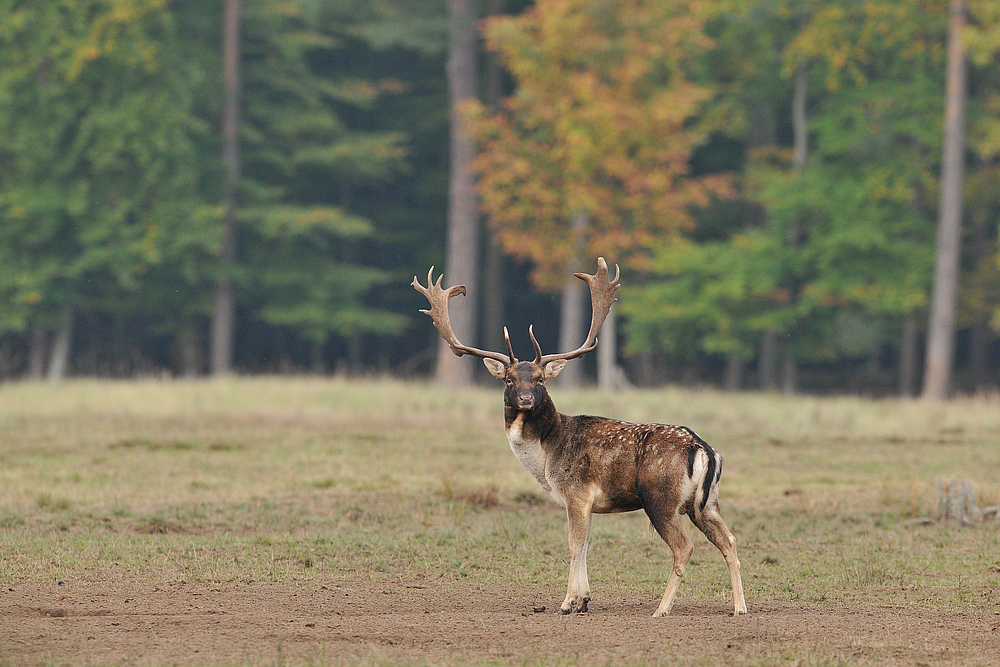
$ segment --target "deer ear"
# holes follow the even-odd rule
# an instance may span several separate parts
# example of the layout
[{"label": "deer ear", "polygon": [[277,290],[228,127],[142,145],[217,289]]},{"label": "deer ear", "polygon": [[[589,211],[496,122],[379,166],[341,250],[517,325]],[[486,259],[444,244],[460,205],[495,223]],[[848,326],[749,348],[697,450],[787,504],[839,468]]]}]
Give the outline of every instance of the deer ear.
[{"label": "deer ear", "polygon": [[543,380],[547,380],[556,377],[563,369],[567,365],[567,360],[559,359],[546,364],[543,370]]},{"label": "deer ear", "polygon": [[483,359],[485,365],[491,374],[498,379],[503,380],[506,376],[506,368],[504,364],[496,360],[488,358]]}]

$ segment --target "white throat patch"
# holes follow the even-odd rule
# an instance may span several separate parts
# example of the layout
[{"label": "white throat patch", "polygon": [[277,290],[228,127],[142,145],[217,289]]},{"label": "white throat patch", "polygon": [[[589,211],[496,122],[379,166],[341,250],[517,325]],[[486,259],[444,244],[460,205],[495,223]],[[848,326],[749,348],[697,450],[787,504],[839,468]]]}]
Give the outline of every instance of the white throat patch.
[{"label": "white throat patch", "polygon": [[526,439],[522,433],[524,417],[524,412],[519,412],[516,418],[506,430],[508,441],[512,451],[522,465],[536,480],[545,491],[552,491],[545,477],[545,459],[539,439]]}]

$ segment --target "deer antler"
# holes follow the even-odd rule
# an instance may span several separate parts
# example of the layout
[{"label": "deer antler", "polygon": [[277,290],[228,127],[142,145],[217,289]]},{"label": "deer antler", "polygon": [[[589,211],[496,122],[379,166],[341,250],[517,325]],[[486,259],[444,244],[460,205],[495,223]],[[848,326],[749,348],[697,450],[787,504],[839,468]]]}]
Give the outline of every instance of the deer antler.
[{"label": "deer antler", "polygon": [[608,314],[612,305],[616,301],[615,292],[620,285],[620,270],[616,264],[616,277],[609,281],[607,263],[603,257],[598,257],[598,270],[596,274],[574,273],[576,277],[587,282],[590,288],[592,304],[592,323],[586,340],[580,347],[571,352],[546,355],[542,356],[540,348],[529,326],[529,334],[536,352],[535,363],[543,366],[548,362],[560,359],[567,360],[579,357],[595,349],[597,345],[597,334]]},{"label": "deer antler", "polygon": [[493,359],[509,366],[517,361],[513,354],[506,327],[504,331],[508,354],[486,351],[463,345],[456,337],[451,327],[448,307],[448,303],[451,297],[457,294],[463,295],[467,294],[465,285],[457,285],[444,289],[440,286],[444,275],[439,276],[436,282],[433,281],[433,265],[428,272],[428,284],[426,288],[421,285],[415,275],[412,283],[413,287],[427,298],[431,306],[429,310],[422,309],[419,311],[429,315],[442,337],[457,356],[468,354],[476,357]]}]

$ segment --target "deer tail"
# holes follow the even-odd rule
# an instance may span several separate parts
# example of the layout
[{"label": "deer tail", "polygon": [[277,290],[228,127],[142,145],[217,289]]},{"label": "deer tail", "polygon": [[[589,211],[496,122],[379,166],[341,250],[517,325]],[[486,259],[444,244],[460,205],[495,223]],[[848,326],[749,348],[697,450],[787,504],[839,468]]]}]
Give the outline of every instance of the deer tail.
[{"label": "deer tail", "polygon": [[694,492],[691,505],[699,516],[709,504],[717,502],[718,496],[718,484],[721,477],[723,460],[721,455],[696,434],[688,429],[694,440],[693,444],[688,447],[688,475],[693,485]]}]

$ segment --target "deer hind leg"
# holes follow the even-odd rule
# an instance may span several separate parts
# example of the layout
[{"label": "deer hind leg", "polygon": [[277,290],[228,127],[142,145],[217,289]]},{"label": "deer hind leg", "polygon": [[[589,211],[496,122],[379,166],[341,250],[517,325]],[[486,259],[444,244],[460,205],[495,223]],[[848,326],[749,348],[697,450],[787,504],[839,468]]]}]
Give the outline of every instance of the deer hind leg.
[{"label": "deer hind leg", "polygon": [[635,486],[644,509],[654,528],[670,549],[673,556],[673,564],[664,594],[653,616],[660,617],[668,615],[673,606],[678,589],[693,551],[693,546],[682,526],[678,512],[680,502],[669,491],[665,491],[652,484],[648,486],[640,479]]},{"label": "deer hind leg", "polygon": [[557,614],[583,613],[587,612],[590,599],[590,588],[586,562],[592,515],[591,511],[592,501],[572,503],[566,503],[569,526],[569,539],[570,561],[568,583],[566,596]]},{"label": "deer hind leg", "polygon": [[702,511],[692,515],[693,522],[720,551],[724,558],[730,574],[734,603],[734,616],[748,613],[745,600],[735,538],[723,520],[716,501],[708,502]]},{"label": "deer hind leg", "polygon": [[677,592],[689,561],[693,552],[693,546],[682,526],[677,512],[665,519],[659,517],[655,518],[648,511],[654,527],[658,533],[671,550],[673,557],[673,564],[664,594],[652,617],[661,617],[669,614],[674,604]]}]

